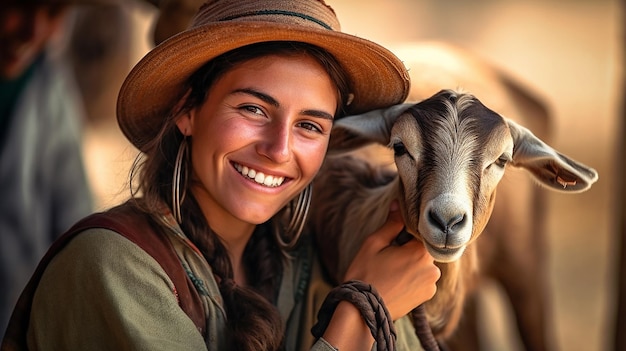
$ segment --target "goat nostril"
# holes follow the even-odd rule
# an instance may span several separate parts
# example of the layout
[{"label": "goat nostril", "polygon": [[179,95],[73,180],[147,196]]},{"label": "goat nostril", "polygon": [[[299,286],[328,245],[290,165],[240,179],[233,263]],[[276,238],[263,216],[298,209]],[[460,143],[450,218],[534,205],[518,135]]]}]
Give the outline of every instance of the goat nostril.
[{"label": "goat nostril", "polygon": [[443,217],[436,211],[431,210],[428,214],[429,222],[445,233],[453,233],[456,227],[461,227],[464,225],[466,217],[465,214],[461,214],[455,215],[447,219]]},{"label": "goat nostril", "polygon": [[465,221],[465,215],[463,214],[458,214],[450,219],[447,224],[447,228],[452,229],[456,226],[462,226]]},{"label": "goat nostril", "polygon": [[433,225],[437,227],[442,230],[445,230],[446,227],[446,223],[436,211],[431,210],[428,214],[429,222]]}]

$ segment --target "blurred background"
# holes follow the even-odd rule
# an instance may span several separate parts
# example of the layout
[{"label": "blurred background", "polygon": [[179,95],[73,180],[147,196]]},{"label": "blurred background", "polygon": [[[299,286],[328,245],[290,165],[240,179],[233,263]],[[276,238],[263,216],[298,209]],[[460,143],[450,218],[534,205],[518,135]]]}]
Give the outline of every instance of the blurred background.
[{"label": "blurred background", "polygon": [[[614,164],[624,162],[624,156],[618,157],[616,142],[621,139],[622,94],[624,75],[624,57],[623,3],[616,0],[449,0],[445,1],[431,0],[327,0],[336,11],[344,31],[390,46],[433,40],[443,41],[463,47],[517,79],[545,102],[553,117],[551,145],[560,151],[596,169],[601,177],[588,193],[565,195],[549,192],[547,199],[548,264],[545,268],[550,278],[555,340],[558,349],[566,351],[612,349],[616,303],[616,267],[619,239],[616,229],[615,209],[617,176]],[[115,119],[115,101],[118,89],[126,73],[152,45],[152,31],[156,13],[155,8],[145,3],[123,1],[123,11],[114,13],[121,24],[113,29],[125,34],[96,77],[107,79],[96,87],[89,86],[90,75],[81,76],[89,112],[84,143],[89,177],[96,196],[98,209],[103,209],[128,197],[127,182],[128,170],[137,153],[118,131]],[[522,350],[510,322],[508,308],[497,286],[489,286],[482,295],[484,335],[487,340],[487,350]],[[118,60],[114,68],[110,60]]]}]

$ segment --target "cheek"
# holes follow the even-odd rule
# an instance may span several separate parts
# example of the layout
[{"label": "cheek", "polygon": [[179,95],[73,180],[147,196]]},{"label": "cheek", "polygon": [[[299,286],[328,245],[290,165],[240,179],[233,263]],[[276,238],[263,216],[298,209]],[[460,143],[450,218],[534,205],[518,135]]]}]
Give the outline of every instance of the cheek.
[{"label": "cheek", "polygon": [[222,149],[226,148],[227,149],[233,145],[237,144],[239,140],[246,139],[248,132],[244,126],[236,124],[230,123],[226,121],[219,122],[218,119],[211,115],[205,116],[200,115],[199,118],[195,118],[192,124],[193,138],[199,143],[203,143],[203,150]]},{"label": "cheek", "polygon": [[325,142],[314,145],[310,145],[306,148],[303,148],[301,152],[298,154],[298,158],[303,177],[308,181],[312,180],[318,172],[324,160],[329,142]]},{"label": "cheek", "polygon": [[496,193],[495,189],[489,189],[489,191],[484,190],[486,194],[478,198],[475,207],[474,226],[472,235],[474,238],[481,234],[486,226],[491,216],[495,203]]}]

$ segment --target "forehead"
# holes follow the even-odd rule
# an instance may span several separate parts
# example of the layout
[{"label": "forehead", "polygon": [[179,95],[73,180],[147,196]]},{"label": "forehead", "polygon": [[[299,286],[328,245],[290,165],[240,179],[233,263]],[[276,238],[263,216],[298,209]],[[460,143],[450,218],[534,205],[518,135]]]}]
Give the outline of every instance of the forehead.
[{"label": "forehead", "polygon": [[210,88],[209,98],[215,94],[229,94],[239,91],[255,91],[275,100],[276,104],[285,107],[290,106],[295,108],[327,110],[332,116],[337,108],[339,94],[332,80],[321,65],[313,58],[307,55],[300,55],[272,55],[255,58],[240,63],[220,76]]},{"label": "forehead", "polygon": [[512,152],[513,143],[506,120],[501,116],[488,108],[471,95],[456,95],[438,94],[411,107],[396,123],[392,132],[392,141],[397,140],[405,143],[416,152],[420,151],[420,158],[425,162],[433,162],[440,159],[454,159],[458,161],[465,159],[480,163],[480,160],[492,160],[504,152]]},{"label": "forehead", "polygon": [[439,95],[415,105],[410,110],[411,114],[415,122],[424,133],[424,138],[436,131],[441,131],[451,134],[464,133],[479,139],[501,138],[508,134],[508,130],[506,122],[502,116],[486,107],[477,99],[470,95],[463,95],[453,98],[447,95]]}]

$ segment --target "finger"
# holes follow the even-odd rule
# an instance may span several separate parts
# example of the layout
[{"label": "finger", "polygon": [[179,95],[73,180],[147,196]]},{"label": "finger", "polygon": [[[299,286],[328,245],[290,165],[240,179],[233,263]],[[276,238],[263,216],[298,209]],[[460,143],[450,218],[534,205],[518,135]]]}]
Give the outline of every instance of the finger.
[{"label": "finger", "polygon": [[379,230],[372,236],[375,241],[384,247],[389,246],[392,242],[402,230],[404,226],[404,222],[396,200],[390,206],[389,212],[387,220]]},{"label": "finger", "polygon": [[401,256],[405,258],[409,261],[424,261],[422,262],[433,264],[435,261],[423,244],[420,240],[415,239],[408,242],[401,246],[394,246],[394,257],[396,257],[399,261]]},{"label": "finger", "polygon": [[398,248],[398,253],[405,252],[411,252],[415,255],[420,257],[424,255],[426,255],[431,258],[433,258],[432,257],[421,240],[415,239],[416,240],[411,240],[406,243],[402,246]]}]

